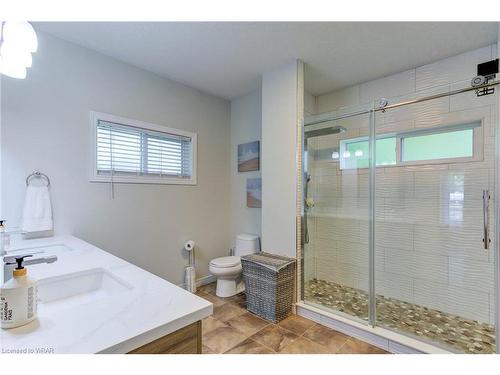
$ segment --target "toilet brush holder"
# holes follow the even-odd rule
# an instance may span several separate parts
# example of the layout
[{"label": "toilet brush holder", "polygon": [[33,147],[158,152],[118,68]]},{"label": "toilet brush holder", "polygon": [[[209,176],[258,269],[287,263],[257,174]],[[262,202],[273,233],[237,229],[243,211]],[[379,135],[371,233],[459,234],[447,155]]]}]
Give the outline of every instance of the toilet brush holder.
[{"label": "toilet brush holder", "polygon": [[186,290],[187,290],[192,293],[196,293],[197,289],[196,284],[196,274],[195,267],[193,266],[187,266],[185,270],[185,282]]}]

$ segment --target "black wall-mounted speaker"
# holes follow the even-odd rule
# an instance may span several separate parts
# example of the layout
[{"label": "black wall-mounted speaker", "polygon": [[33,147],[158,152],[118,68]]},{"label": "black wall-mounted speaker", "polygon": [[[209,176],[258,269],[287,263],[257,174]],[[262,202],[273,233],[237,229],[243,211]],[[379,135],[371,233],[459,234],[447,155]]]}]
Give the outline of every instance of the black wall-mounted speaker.
[{"label": "black wall-mounted speaker", "polygon": [[477,75],[483,76],[486,77],[493,75],[494,75],[499,72],[499,59],[495,59],[497,60],[493,60],[479,64],[477,66]]}]

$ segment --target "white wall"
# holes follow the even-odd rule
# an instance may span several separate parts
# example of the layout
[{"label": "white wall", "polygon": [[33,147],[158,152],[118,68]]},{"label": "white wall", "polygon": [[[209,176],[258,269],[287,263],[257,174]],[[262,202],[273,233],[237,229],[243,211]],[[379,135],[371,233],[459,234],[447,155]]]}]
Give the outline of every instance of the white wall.
[{"label": "white wall", "polygon": [[238,172],[237,163],[237,150],[238,144],[261,140],[262,104],[261,90],[260,88],[244,96],[231,101],[231,207],[231,215],[232,219],[231,226],[231,242],[234,247],[235,236],[239,233],[252,233],[261,236],[261,218],[262,216],[260,208],[248,208],[246,200],[246,182],[248,178],[253,178],[261,176],[261,171],[243,172]]},{"label": "white wall", "polygon": [[[482,189],[494,190],[496,132],[498,128],[496,96],[477,98],[474,91],[392,110],[376,115],[376,128],[379,133],[483,120],[482,139],[483,157],[481,161],[448,164],[377,168],[376,195],[376,293],[490,323],[494,322],[494,248],[488,251],[482,250]],[[312,178],[310,191],[316,202],[316,206],[310,216],[313,239],[310,245],[314,252],[315,275],[310,269],[307,275],[366,290],[368,286],[368,170],[340,170],[337,161],[323,159],[312,164]],[[386,96],[392,104],[406,97],[422,96],[430,92],[442,92],[453,88],[468,87],[471,77],[475,75],[477,64],[497,57],[495,44],[394,75],[317,97],[316,104],[318,112],[332,111],[340,107],[355,106]],[[340,139],[368,135],[368,116],[359,116],[337,122],[348,130],[343,134],[319,138],[315,145],[318,150],[337,147]],[[463,179],[464,200],[459,208],[453,208],[450,202],[450,193],[458,189],[450,183],[456,178]],[[464,216],[453,216],[454,211]]]},{"label": "white wall", "polygon": [[264,251],[296,257],[296,191],[297,161],[296,157],[297,143],[298,109],[303,106],[298,92],[299,88],[299,78],[302,65],[300,61],[294,61],[263,75],[262,86],[262,225],[262,246]]},{"label": "white wall", "polygon": [[309,115],[313,115],[317,112],[316,107],[316,97],[314,96],[310,93],[306,91],[304,91],[304,113],[307,117]]},{"label": "white wall", "polygon": [[[25,186],[25,177],[36,168],[50,176],[56,234],[73,234],[175,283],[183,282],[183,267],[187,262],[181,250],[184,241],[191,238],[198,243],[197,254],[198,276],[208,275],[208,260],[225,254],[230,246],[230,166],[230,107],[227,101],[211,96],[39,32],[39,48],[26,80],[2,78],[2,148],[2,214],[11,228],[19,224]],[[129,184],[115,184],[115,200],[110,200],[107,183],[89,183],[89,110],[94,110],[198,133],[198,182],[197,186]]]}]

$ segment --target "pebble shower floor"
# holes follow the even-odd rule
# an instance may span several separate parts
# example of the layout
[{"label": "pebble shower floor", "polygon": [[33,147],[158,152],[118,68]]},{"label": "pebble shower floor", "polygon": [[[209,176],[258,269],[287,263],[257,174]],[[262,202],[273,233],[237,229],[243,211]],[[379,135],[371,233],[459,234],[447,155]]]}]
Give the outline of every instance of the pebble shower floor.
[{"label": "pebble shower floor", "polygon": [[[389,328],[408,333],[442,343],[460,352],[486,354],[495,353],[495,330],[494,326],[447,313],[391,298],[377,295],[376,307],[378,324]],[[305,283],[304,296],[305,300],[366,320],[368,319],[368,295],[364,291],[322,280],[313,279]]]}]

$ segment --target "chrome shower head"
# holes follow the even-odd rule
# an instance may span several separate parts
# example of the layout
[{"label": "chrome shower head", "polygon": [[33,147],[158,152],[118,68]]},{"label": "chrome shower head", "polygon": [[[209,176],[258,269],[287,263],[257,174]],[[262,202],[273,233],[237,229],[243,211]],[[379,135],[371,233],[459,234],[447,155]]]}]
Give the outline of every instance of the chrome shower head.
[{"label": "chrome shower head", "polygon": [[306,130],[305,133],[305,137],[308,138],[316,137],[326,135],[337,134],[346,131],[346,128],[345,128],[341,126],[330,126],[332,127],[327,127],[319,129],[311,130]]}]

